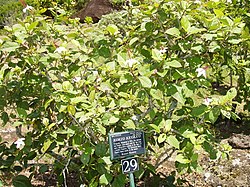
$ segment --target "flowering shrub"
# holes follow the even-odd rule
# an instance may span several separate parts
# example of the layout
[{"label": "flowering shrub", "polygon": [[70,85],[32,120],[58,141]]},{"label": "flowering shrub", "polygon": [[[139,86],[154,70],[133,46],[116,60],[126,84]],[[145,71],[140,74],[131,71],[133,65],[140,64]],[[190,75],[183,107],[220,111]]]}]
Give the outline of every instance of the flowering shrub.
[{"label": "flowering shrub", "polygon": [[[235,112],[235,106],[240,101],[249,102],[249,59],[247,52],[249,45],[249,28],[239,14],[232,14],[232,8],[238,4],[227,5],[225,1],[179,1],[168,1],[158,0],[136,6],[127,6],[125,10],[103,18],[98,25],[82,25],[75,20],[64,20],[49,21],[34,12],[20,23],[5,28],[8,34],[0,38],[0,107],[3,124],[10,122],[16,127],[29,127],[28,131],[21,134],[26,137],[14,143],[9,148],[2,142],[0,152],[1,170],[15,171],[16,165],[20,171],[28,166],[29,160],[51,154],[55,158],[54,169],[57,173],[59,182],[67,183],[67,171],[71,169],[79,171],[83,183],[89,186],[108,185],[123,187],[127,180],[125,175],[121,173],[119,163],[110,161],[108,149],[107,133],[136,129],[143,129],[146,135],[148,150],[148,154],[155,154],[160,147],[172,148],[177,152],[176,161],[177,170],[182,173],[200,170],[198,163],[199,152],[203,149],[210,154],[211,159],[225,157],[229,146],[216,144],[210,130],[219,117],[237,120],[239,118]],[[144,167],[135,175],[146,178],[149,172],[154,173],[154,169],[147,163],[142,163]],[[214,83],[224,87],[224,94],[214,87]],[[14,112],[8,112],[10,108],[14,108]],[[40,166],[42,172],[44,167]]]}]

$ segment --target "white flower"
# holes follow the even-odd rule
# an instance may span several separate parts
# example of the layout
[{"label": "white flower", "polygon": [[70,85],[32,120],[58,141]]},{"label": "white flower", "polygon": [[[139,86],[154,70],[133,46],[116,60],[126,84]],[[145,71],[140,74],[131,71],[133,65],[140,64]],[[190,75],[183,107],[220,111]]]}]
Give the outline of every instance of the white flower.
[{"label": "white flower", "polygon": [[199,0],[195,0],[194,3],[199,4],[201,4],[201,1]]},{"label": "white flower", "polygon": [[75,82],[79,82],[81,79],[81,77],[74,77],[73,80]]},{"label": "white flower", "polygon": [[232,0],[228,0],[225,2],[229,3],[232,3]]},{"label": "white flower", "polygon": [[162,48],[158,51],[162,54],[165,54],[166,52],[166,48]]},{"label": "white flower", "polygon": [[132,67],[134,64],[138,63],[138,61],[134,59],[127,59],[129,60],[125,60],[127,61],[125,62],[128,67]]},{"label": "white flower", "polygon": [[204,179],[206,182],[211,175],[211,173],[210,172],[206,172],[204,175],[205,179]]},{"label": "white flower", "polygon": [[203,68],[197,68],[196,71],[198,73],[197,77],[204,76],[206,79],[206,70]]},{"label": "white flower", "polygon": [[98,76],[98,71],[93,71],[93,75],[95,76]]},{"label": "white flower", "polygon": [[235,166],[242,164],[241,163],[239,158],[232,160],[232,165]]},{"label": "white flower", "polygon": [[100,78],[99,76],[96,81],[97,82],[101,82],[102,80],[101,76]]},{"label": "white flower", "polygon": [[136,115],[133,115],[131,118],[132,120],[137,121],[138,119]]},{"label": "white flower", "polygon": [[66,52],[68,50],[64,47],[59,47],[53,52],[58,53]]},{"label": "white flower", "polygon": [[13,143],[16,144],[16,148],[19,149],[21,149],[25,144],[24,140],[26,139],[24,138],[19,138],[18,140]]},{"label": "white flower", "polygon": [[27,5],[23,10],[23,13],[27,13],[26,12],[31,10],[34,9],[32,6]]},{"label": "white flower", "polygon": [[204,104],[207,106],[211,105],[210,104],[213,100],[210,98],[205,98],[204,100]]}]

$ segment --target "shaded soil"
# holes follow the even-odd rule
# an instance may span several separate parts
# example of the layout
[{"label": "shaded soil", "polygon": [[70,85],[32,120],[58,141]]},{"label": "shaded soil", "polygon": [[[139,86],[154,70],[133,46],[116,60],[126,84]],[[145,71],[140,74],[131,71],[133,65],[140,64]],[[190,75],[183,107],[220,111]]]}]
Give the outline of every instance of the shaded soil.
[{"label": "shaded soil", "polygon": [[103,14],[104,15],[110,13],[115,9],[109,0],[90,0],[85,7],[72,16],[72,18],[79,18],[81,23],[83,23],[86,17],[91,17],[94,23],[98,22],[101,18]]}]

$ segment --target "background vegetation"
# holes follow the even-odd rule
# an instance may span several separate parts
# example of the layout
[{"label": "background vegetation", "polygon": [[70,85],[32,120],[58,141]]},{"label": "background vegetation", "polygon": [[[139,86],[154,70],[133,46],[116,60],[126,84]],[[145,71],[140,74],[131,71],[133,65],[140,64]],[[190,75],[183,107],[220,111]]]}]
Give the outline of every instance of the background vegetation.
[{"label": "background vegetation", "polygon": [[[20,148],[13,142],[10,146],[5,142],[0,143],[0,171],[14,173],[13,185],[17,186],[21,183],[30,183],[28,178],[17,174],[28,167],[32,173],[38,168],[41,173],[51,170],[46,164],[30,165],[30,160],[38,160],[47,155],[54,158],[53,171],[57,174],[59,184],[67,184],[67,177],[70,171],[79,171],[79,181],[89,186],[108,185],[120,187],[125,185],[128,180],[120,170],[120,162],[109,160],[107,133],[138,129],[143,129],[146,135],[148,152],[140,170],[135,176],[140,179],[144,179],[155,173],[155,168],[145,159],[152,155],[157,155],[159,148],[174,150],[177,171],[183,173],[202,170],[198,163],[200,151],[204,150],[214,159],[226,158],[230,150],[230,145],[217,143],[212,129],[220,121],[224,121],[231,125],[249,112],[250,79],[249,56],[250,37],[249,32],[249,9],[247,1],[234,1],[229,4],[225,1],[177,1],[157,0],[145,2],[134,2],[134,6],[124,6],[124,10],[103,17],[98,24],[81,24],[76,20],[69,19],[69,11],[73,1],[63,1],[58,7],[51,1],[39,1],[39,6],[15,24],[5,27],[6,35],[0,37],[0,111],[3,125],[10,123],[18,129],[27,128],[28,130],[19,134],[24,143]],[[40,15],[46,11],[39,8],[44,4],[60,14],[53,20]],[[243,105],[241,113],[236,109]]]}]

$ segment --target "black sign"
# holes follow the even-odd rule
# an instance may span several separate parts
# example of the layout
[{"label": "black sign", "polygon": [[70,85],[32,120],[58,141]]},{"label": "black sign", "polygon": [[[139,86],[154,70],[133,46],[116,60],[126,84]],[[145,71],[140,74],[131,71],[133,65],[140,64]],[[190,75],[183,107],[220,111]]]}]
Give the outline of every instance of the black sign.
[{"label": "black sign", "polygon": [[109,142],[110,148],[111,160],[115,159],[120,158],[130,157],[134,155],[143,154],[145,153],[145,143],[144,132],[139,130],[134,130],[136,131],[121,132],[117,133],[109,134]]},{"label": "black sign", "polygon": [[125,173],[131,173],[135,171],[138,171],[139,169],[138,159],[136,158],[127,158],[129,159],[125,159],[121,160],[122,168],[122,172]]}]

